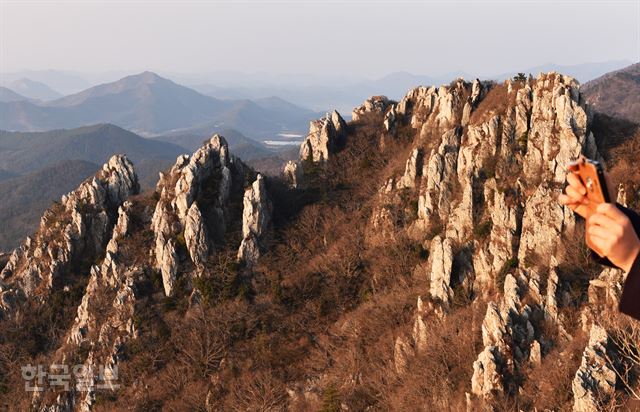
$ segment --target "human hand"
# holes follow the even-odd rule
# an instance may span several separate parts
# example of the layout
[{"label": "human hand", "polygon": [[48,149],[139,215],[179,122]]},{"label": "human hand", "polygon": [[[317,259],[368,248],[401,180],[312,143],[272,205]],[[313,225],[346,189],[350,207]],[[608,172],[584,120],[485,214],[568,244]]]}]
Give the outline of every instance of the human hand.
[{"label": "human hand", "polygon": [[587,205],[590,203],[586,196],[587,192],[586,188],[577,174],[579,162],[585,162],[582,157],[578,162],[570,164],[568,167],[567,181],[568,185],[565,190],[565,193],[559,195],[558,200],[561,204],[566,206],[584,218],[587,218],[591,212]]},{"label": "human hand", "polygon": [[637,235],[630,220],[615,204],[609,203],[599,204],[595,212],[587,220],[586,239],[587,245],[601,256],[606,257],[615,265],[626,272],[629,272],[635,260],[640,252],[640,240]]}]

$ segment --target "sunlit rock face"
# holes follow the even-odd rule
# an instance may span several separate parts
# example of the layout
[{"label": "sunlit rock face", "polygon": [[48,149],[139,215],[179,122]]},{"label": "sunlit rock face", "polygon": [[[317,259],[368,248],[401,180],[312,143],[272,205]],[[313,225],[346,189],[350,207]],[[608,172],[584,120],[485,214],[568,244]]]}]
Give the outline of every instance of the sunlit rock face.
[{"label": "sunlit rock face", "polygon": [[325,117],[310,122],[310,129],[308,134],[300,149],[300,157],[301,161],[326,162],[339,146],[343,144],[346,130],[346,123],[337,111],[333,111],[330,115],[328,112]]},{"label": "sunlit rock face", "polygon": [[203,266],[207,258],[212,252],[212,246],[215,241],[224,238],[228,225],[228,210],[231,193],[243,190],[244,174],[245,165],[230,155],[226,140],[221,136],[215,135],[191,156],[185,155],[179,157],[173,167],[165,174],[161,174],[156,190],[159,195],[152,221],[152,228],[155,238],[155,256],[156,266],[161,272],[166,296],[172,296],[180,263],[178,247],[183,247],[187,250],[190,262],[197,268]]},{"label": "sunlit rock face", "polygon": [[15,303],[25,298],[46,299],[52,288],[62,287],[62,279],[73,266],[83,265],[81,262],[94,260],[103,254],[116,221],[118,209],[129,196],[138,192],[139,188],[137,177],[131,163],[125,156],[119,155],[110,158],[97,174],[83,183],[74,191],[62,197],[61,201],[45,212],[37,232],[14,251],[0,275],[2,282],[0,286],[0,303],[4,311],[11,312]]},{"label": "sunlit rock face", "polygon": [[260,243],[266,232],[271,221],[272,205],[268,195],[264,179],[262,175],[258,174],[256,179],[251,186],[245,191],[243,203],[242,229],[243,239],[238,252],[238,259],[247,265],[251,266],[256,263],[260,255]]},{"label": "sunlit rock face", "polygon": [[373,110],[380,112],[384,119],[383,130],[411,127],[416,133],[402,173],[390,177],[379,190],[380,206],[373,209],[370,229],[398,234],[393,208],[402,206],[401,198],[416,199],[415,221],[404,224],[411,237],[420,241],[429,252],[429,261],[416,267],[415,273],[428,284],[429,296],[419,300],[411,336],[395,341],[396,369],[405,370],[413,349],[424,347],[430,319],[445,317],[461,291],[472,289],[476,298],[487,302],[488,306],[482,326],[483,348],[473,366],[470,396],[489,401],[498,393],[513,393],[519,389],[512,376],[522,365],[540,365],[549,349],[549,342],[537,326],[543,317],[556,326],[561,336],[567,336],[559,310],[564,303],[557,270],[567,255],[566,239],[573,235],[576,225],[573,213],[556,202],[565,174],[565,166],[581,153],[598,158],[593,136],[589,130],[589,118],[576,80],[553,72],[498,84],[476,80],[469,83],[460,78],[442,87],[416,87],[395,105],[380,97],[354,110],[356,117]]}]

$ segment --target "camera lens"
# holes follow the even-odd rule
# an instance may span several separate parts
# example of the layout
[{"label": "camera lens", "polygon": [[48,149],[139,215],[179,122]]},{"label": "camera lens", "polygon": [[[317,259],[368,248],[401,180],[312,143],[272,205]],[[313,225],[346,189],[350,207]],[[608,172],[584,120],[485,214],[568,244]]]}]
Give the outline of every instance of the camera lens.
[{"label": "camera lens", "polygon": [[586,187],[588,191],[592,192],[594,189],[594,185],[593,181],[589,176],[586,181]]}]

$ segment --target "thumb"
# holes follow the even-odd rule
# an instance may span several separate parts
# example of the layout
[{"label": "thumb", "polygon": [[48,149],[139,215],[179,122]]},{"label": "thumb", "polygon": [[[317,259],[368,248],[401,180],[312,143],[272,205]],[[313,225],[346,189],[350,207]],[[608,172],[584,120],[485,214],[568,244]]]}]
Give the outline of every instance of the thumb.
[{"label": "thumb", "polygon": [[602,203],[597,206],[596,211],[616,221],[626,220],[626,215],[613,203]]}]

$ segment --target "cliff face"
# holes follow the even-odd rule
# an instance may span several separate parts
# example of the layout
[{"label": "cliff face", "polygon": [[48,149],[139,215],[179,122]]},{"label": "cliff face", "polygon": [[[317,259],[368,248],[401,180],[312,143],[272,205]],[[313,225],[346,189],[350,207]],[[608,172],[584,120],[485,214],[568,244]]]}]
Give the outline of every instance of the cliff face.
[{"label": "cliff face", "polygon": [[[353,121],[347,124],[336,111],[311,124],[298,161],[286,164],[282,179],[266,178],[230,154],[224,138],[216,134],[191,156],[180,156],[171,170],[161,174],[155,193],[136,196],[137,180],[131,164],[122,156],[113,157],[98,175],[67,196],[43,217],[39,231],[12,254],[2,272],[1,295],[4,319],[0,330],[12,331],[32,305],[53,305],[55,296],[70,287],[83,291],[72,304],[73,316],[55,322],[57,332],[50,345],[25,352],[15,349],[20,361],[43,359],[50,363],[74,363],[107,370],[112,378],[121,370],[121,387],[78,389],[61,392],[49,387],[25,399],[19,390],[9,391],[14,400],[41,410],[93,410],[98,404],[110,408],[185,408],[205,410],[367,410],[491,408],[509,401],[523,410],[562,407],[582,411],[596,410],[619,395],[618,374],[625,362],[612,343],[619,340],[615,309],[623,274],[615,270],[598,270],[579,247],[583,224],[554,200],[562,188],[566,164],[580,153],[599,158],[589,116],[576,81],[556,73],[499,84],[458,79],[446,86],[413,88],[398,103],[377,95],[353,111]],[[549,387],[545,370],[557,369],[555,387]],[[172,390],[153,389],[158,383]]]},{"label": "cliff face", "polygon": [[308,160],[314,162],[324,162],[328,160],[331,154],[335,152],[343,142],[346,126],[345,122],[337,111],[333,111],[331,114],[327,113],[325,117],[311,122],[309,133],[301,147],[300,152],[300,156],[301,160]]},{"label": "cliff face", "polygon": [[[415,357],[425,339],[422,325],[428,324],[428,318],[446,318],[457,293],[476,295],[472,306],[485,299],[488,303],[482,326],[482,349],[473,365],[470,395],[488,403],[500,393],[515,393],[522,390],[519,377],[527,365],[538,365],[555,345],[545,327],[565,333],[565,320],[558,313],[558,281],[549,275],[568,260],[567,239],[578,239],[574,213],[555,202],[564,181],[566,165],[581,153],[598,159],[594,137],[589,131],[588,115],[575,79],[550,72],[537,78],[497,85],[456,81],[447,87],[413,89],[390,111],[397,124],[408,125],[417,132],[403,175],[391,178],[380,195],[387,200],[375,209],[371,220],[375,229],[383,222],[392,226],[397,223],[384,218],[398,206],[398,191],[410,191],[417,199],[416,220],[405,226],[409,234],[429,249],[429,260],[415,269],[424,273],[430,289],[419,301],[414,328],[409,340],[414,352],[396,344],[396,367],[407,363],[407,353]],[[594,394],[584,394],[601,384],[588,382],[582,385],[574,382],[575,410],[589,410],[588,401],[595,407]],[[588,329],[593,321],[583,316],[583,328]]]},{"label": "cliff face", "polygon": [[242,231],[243,237],[238,253],[238,259],[247,265],[251,266],[256,263],[260,255],[261,241],[266,234],[271,219],[272,209],[272,204],[266,189],[264,178],[259,173],[256,179],[251,186],[245,192],[243,202]]},{"label": "cliff face", "polygon": [[[191,156],[180,156],[176,163],[166,175],[162,174],[157,188],[160,198],[156,206],[151,226],[155,235],[155,256],[157,268],[161,271],[165,293],[168,297],[172,295],[179,264],[178,248],[177,241],[185,244],[191,263],[197,267],[202,267],[211,247],[209,240],[222,239],[226,231],[228,217],[225,217],[228,202],[232,189],[238,191],[238,179],[243,179],[243,164],[231,160],[226,141],[216,134],[211,140]],[[199,203],[207,202],[207,219],[204,218]],[[234,174],[236,183],[234,187]]]},{"label": "cliff face", "polygon": [[123,156],[113,156],[94,178],[84,183],[76,190],[63,197],[60,202],[46,212],[42,218],[38,232],[32,237],[27,238],[23,245],[14,251],[0,276],[2,280],[1,293],[2,309],[6,312],[12,311],[16,301],[32,298],[45,300],[52,287],[61,287],[65,277],[77,266],[97,259],[103,254],[113,228],[118,208],[130,195],[137,193],[139,188],[132,164]]},{"label": "cliff face", "polygon": [[[589,130],[589,116],[576,81],[560,74],[552,73],[519,81],[509,81],[502,85],[456,80],[450,86],[412,89],[398,104],[376,96],[354,110],[354,119],[359,120],[368,112],[382,115],[382,139],[398,139],[398,129],[411,127],[415,133],[403,173],[391,177],[382,187],[370,221],[370,232],[383,233],[390,242],[398,237],[397,211],[411,199],[418,205],[401,229],[430,252],[428,261],[419,263],[413,272],[422,277],[427,293],[418,299],[413,328],[408,337],[398,336],[394,349],[395,369],[402,376],[424,347],[429,322],[445,321],[454,301],[472,295],[472,308],[486,300],[487,309],[482,322],[482,349],[473,364],[468,403],[493,401],[497,397],[522,391],[521,382],[524,368],[538,365],[557,344],[548,334],[549,327],[561,336],[567,336],[563,307],[572,306],[566,301],[558,303],[559,290],[557,268],[573,258],[566,244],[568,238],[580,241],[573,213],[555,202],[565,178],[566,165],[582,153],[591,158],[600,158],[593,135]],[[578,371],[573,386],[575,398],[574,410],[591,410],[610,395],[616,378],[611,371],[604,382],[599,374]],[[582,329],[596,328],[586,310],[582,318]],[[599,329],[599,336],[606,341],[606,331]],[[585,352],[593,353],[591,341]]]}]

